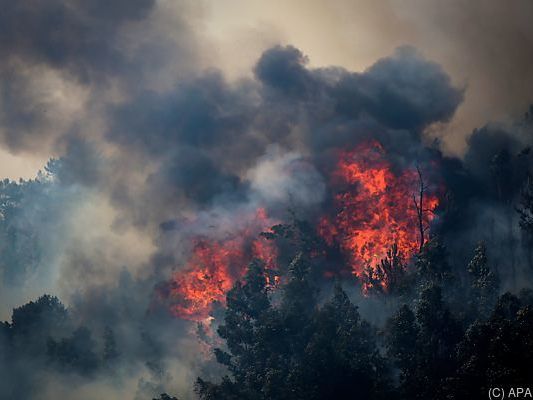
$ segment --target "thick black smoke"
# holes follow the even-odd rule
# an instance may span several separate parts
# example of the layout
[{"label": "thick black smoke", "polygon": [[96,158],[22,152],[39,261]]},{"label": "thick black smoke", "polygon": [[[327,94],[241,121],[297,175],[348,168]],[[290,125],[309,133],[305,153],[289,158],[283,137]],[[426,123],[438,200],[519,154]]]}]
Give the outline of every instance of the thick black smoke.
[{"label": "thick black smoke", "polygon": [[[463,100],[465,89],[454,86],[445,71],[412,48],[404,46],[360,73],[338,67],[310,68],[302,51],[292,46],[277,46],[262,52],[250,77],[230,82],[221,71],[190,68],[178,59],[197,60],[188,43],[195,40],[185,23],[175,29],[184,35],[182,41],[160,40],[166,32],[158,24],[163,6],[151,1],[52,1],[0,2],[0,138],[12,150],[27,151],[49,145],[59,155],[35,181],[4,182],[1,188],[0,229],[0,256],[0,287],[4,318],[9,320],[8,309],[48,292],[61,296],[69,311],[47,298],[24,309],[30,319],[37,315],[32,334],[19,333],[26,325],[15,318],[0,330],[0,346],[19,340],[17,350],[0,360],[0,370],[10,378],[0,394],[9,399],[16,387],[25,387],[24,398],[89,398],[84,385],[105,398],[148,397],[168,389],[189,396],[194,376],[202,367],[190,324],[174,318],[159,307],[153,289],[183,265],[190,250],[190,238],[197,235],[217,238],[229,232],[260,205],[275,219],[284,219],[289,208],[312,218],[328,204],[327,181],[338,149],[352,149],[364,140],[375,139],[383,145],[395,168],[421,164],[430,178],[443,183],[450,193],[447,210],[439,210],[437,231],[466,254],[480,237],[475,232],[492,220],[495,227],[480,238],[503,244],[502,231],[509,242],[504,258],[520,245],[515,214],[508,214],[509,204],[517,200],[530,165],[528,123],[496,128],[488,126],[473,133],[465,160],[443,157],[436,143],[428,143],[424,133],[430,127],[448,122]],[[67,96],[57,104],[49,99],[48,85],[60,84]],[[54,332],[47,319],[61,318],[66,324]],[[112,350],[110,328],[117,354]],[[165,79],[156,81],[160,71]]]},{"label": "thick black smoke", "polygon": [[183,20],[194,17],[183,4],[181,16],[172,19],[167,9],[171,4],[156,5],[155,0],[115,1],[77,1],[49,0],[19,2],[3,1],[0,5],[0,56],[2,60],[0,67],[0,137],[5,146],[13,152],[29,151],[46,153],[57,151],[56,140],[80,130],[84,135],[99,136],[90,126],[100,120],[100,112],[117,98],[139,90],[160,86],[170,76],[177,77],[177,70],[188,71],[187,65],[194,62],[196,55],[192,50],[195,40],[193,32]]}]

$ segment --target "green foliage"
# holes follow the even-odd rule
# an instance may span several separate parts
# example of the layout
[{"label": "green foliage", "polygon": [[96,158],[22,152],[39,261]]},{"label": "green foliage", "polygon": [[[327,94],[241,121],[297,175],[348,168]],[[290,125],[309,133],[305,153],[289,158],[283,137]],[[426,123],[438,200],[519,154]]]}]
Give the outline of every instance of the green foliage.
[{"label": "green foliage", "polygon": [[70,322],[68,312],[58,298],[48,295],[43,295],[38,300],[30,302],[13,310],[11,324],[8,324],[7,332],[11,349],[15,352],[25,356],[41,356],[45,351],[48,338],[52,336],[57,336],[70,328]]},{"label": "green foliage", "polygon": [[345,292],[337,284],[333,297],[316,312],[314,319],[313,332],[304,352],[304,364],[308,368],[302,368],[303,376],[301,390],[307,390],[306,397],[311,399],[344,398],[351,398],[356,392],[358,397],[370,399],[386,397],[388,390],[388,372],[385,361],[379,353],[376,341],[377,337],[375,330],[366,321],[362,320],[356,306],[352,304]]},{"label": "green foliage", "polygon": [[260,234],[269,239],[281,238],[290,241],[294,249],[301,252],[305,255],[310,255],[320,251],[324,246],[323,239],[318,236],[315,230],[307,221],[299,219],[293,212],[292,217],[290,222],[286,224],[278,224],[271,227],[271,232],[264,232]]}]

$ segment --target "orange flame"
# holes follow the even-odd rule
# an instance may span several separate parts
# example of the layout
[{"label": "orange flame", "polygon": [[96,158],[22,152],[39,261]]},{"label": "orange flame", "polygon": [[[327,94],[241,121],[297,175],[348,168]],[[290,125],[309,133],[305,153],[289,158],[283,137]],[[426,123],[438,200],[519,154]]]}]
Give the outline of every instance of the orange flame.
[{"label": "orange flame", "polygon": [[252,259],[259,259],[263,261],[267,269],[274,269],[277,253],[274,244],[257,235],[261,230],[271,225],[264,209],[259,209],[253,219],[247,227],[228,239],[212,240],[204,237],[195,239],[191,256],[184,268],[175,273],[168,285],[168,294],[164,296],[171,303],[170,310],[176,317],[189,320],[199,321],[209,317],[214,302],[225,303],[226,293],[232,288],[236,281],[242,279],[247,266]]},{"label": "orange flame", "polygon": [[[422,209],[422,223],[425,230],[434,218],[434,212],[440,202],[434,191],[428,190],[424,191],[423,204],[419,204],[420,179],[416,168],[408,168],[398,172],[393,170],[392,165],[387,159],[384,149],[378,142],[373,141],[359,145],[352,151],[342,151],[335,169],[332,173],[331,186],[335,192],[333,200],[336,211],[335,215],[321,218],[318,225],[318,232],[329,245],[337,244],[347,256],[351,272],[359,276],[367,266],[373,268],[385,257],[394,244],[402,258],[409,259],[416,253],[420,245],[420,231],[417,207]],[[226,294],[238,280],[242,279],[249,263],[254,258],[262,260],[269,271],[276,270],[277,249],[272,241],[258,237],[258,233],[274,224],[267,215],[265,209],[259,208],[253,217],[249,216],[235,226],[242,226],[223,239],[195,238],[190,258],[180,270],[176,272],[159,296],[168,303],[172,314],[185,320],[202,321],[211,316],[213,303],[218,302],[224,305]],[[266,273],[267,282],[270,287],[279,285],[279,275]],[[387,281],[379,283],[386,289]]]},{"label": "orange flame", "polygon": [[[319,221],[318,231],[328,244],[338,243],[341,249],[348,255],[351,268],[354,274],[359,275],[367,265],[374,266],[387,255],[387,251],[395,244],[402,255],[410,259],[418,250],[420,243],[419,221],[415,201],[419,201],[418,197],[420,182],[416,169],[411,168],[394,174],[391,163],[386,159],[384,149],[378,142],[372,141],[358,146],[355,150],[341,152],[337,166],[332,175],[332,183],[337,192],[333,200],[338,213],[332,218],[324,217]],[[433,211],[438,207],[439,199],[433,194],[425,192],[422,205],[423,213],[423,224],[426,228],[434,217]]]}]

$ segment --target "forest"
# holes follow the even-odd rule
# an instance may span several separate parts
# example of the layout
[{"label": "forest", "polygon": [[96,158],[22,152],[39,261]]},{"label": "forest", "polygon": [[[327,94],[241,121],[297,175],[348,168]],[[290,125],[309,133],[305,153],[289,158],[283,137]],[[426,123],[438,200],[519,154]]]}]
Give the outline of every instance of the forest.
[{"label": "forest", "polygon": [[[526,386],[533,375],[533,291],[526,278],[531,272],[529,239],[533,234],[533,184],[527,171],[520,170],[529,154],[529,147],[514,155],[501,150],[490,158],[491,187],[485,192],[520,233],[521,242],[509,244],[504,237],[515,231],[497,234],[498,248],[488,232],[480,232],[478,242],[475,236],[463,247],[454,242],[466,207],[437,207],[434,212],[440,214],[438,225],[423,216],[423,198],[420,203],[420,224],[432,224],[416,234],[416,248],[408,259],[394,243],[374,266],[369,263],[356,274],[351,273],[349,254],[292,210],[286,222],[270,226],[257,236],[265,243],[262,253],[257,253],[223,297],[210,303],[199,303],[185,294],[169,296],[144,314],[142,322],[156,329],[141,329],[139,355],[154,376],[164,377],[163,345],[158,342],[157,329],[162,329],[161,320],[174,319],[177,311],[194,310],[184,316],[195,326],[195,340],[203,345],[204,357],[198,378],[192,384],[198,399],[485,399],[490,388]],[[46,294],[13,310],[11,319],[0,326],[0,366],[2,373],[1,392],[26,395],[19,381],[47,379],[40,370],[53,371],[54,375],[80,380],[108,375],[119,381],[133,355],[124,353],[131,344],[121,343],[114,332],[124,328],[109,322],[98,330],[86,326],[75,313],[64,306],[58,298]],[[10,266],[2,279],[15,282],[47,255],[35,225],[53,227],[57,222],[56,196],[70,195],[55,187],[62,179],[63,160],[52,160],[35,180],[15,182],[6,180],[1,183],[1,259]],[[138,383],[153,391],[163,387],[156,380]],[[38,198],[43,209],[28,209],[27,200]],[[194,287],[207,297],[218,286]],[[163,392],[158,400],[177,399]],[[209,304],[208,318],[198,317]],[[467,247],[464,256],[450,253]],[[123,285],[133,285],[125,272]],[[517,261],[500,256],[512,252]],[[417,188],[427,190],[420,176]],[[210,259],[213,269],[222,267]],[[530,124],[528,113],[524,123]]]},{"label": "forest", "polygon": [[533,26],[532,0],[304,0],[0,0],[0,400],[413,400],[488,400],[533,389]]}]

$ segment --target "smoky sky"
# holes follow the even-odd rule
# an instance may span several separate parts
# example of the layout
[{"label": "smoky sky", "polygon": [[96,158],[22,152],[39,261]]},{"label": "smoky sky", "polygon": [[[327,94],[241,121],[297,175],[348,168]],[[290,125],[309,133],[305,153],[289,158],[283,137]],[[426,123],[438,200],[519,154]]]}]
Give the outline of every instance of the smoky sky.
[{"label": "smoky sky", "polygon": [[[119,398],[116,387],[128,386],[128,394],[150,396],[167,387],[189,395],[192,387],[185,382],[198,369],[197,348],[190,340],[190,326],[154,307],[154,288],[182,266],[190,249],[188,239],[197,234],[219,237],[261,206],[278,219],[286,217],[288,207],[310,217],[327,204],[328,178],[338,150],[355,148],[359,142],[371,139],[381,141],[395,169],[422,165],[430,170],[428,174],[456,191],[454,219],[462,221],[462,239],[485,224],[490,213],[503,220],[502,201],[492,184],[509,170],[527,169],[530,163],[531,124],[524,122],[482,124],[470,135],[464,158],[442,155],[443,146],[427,134],[437,129],[442,137],[477,86],[455,79],[440,58],[408,41],[393,44],[360,70],[332,63],[315,63],[305,47],[282,40],[261,47],[244,73],[236,77],[227,71],[205,30],[203,8],[187,1],[125,0],[79,0],[0,1],[0,143],[5,150],[26,157],[43,154],[51,159],[33,182],[4,182],[2,188],[8,195],[3,212],[4,243],[12,243],[0,265],[0,294],[2,318],[9,320],[10,309],[46,292],[60,296],[71,311],[76,323],[91,328],[99,345],[106,326],[112,325],[128,359],[116,369],[119,376],[107,381],[102,376],[80,377],[80,385],[91,380],[106,398]],[[30,397],[38,391],[43,378],[51,374],[48,399],[66,392],[65,378],[40,365],[28,388]],[[406,18],[433,20],[434,16],[413,9]],[[518,195],[522,181],[511,182],[511,197]],[[25,359],[12,381],[23,380]],[[461,213],[478,207],[470,220]],[[470,35],[477,35],[473,27],[463,27]]]},{"label": "smoky sky", "polygon": [[[508,117],[518,118],[529,105],[532,88],[531,74],[533,33],[529,22],[533,16],[532,4],[527,0],[520,0],[509,3],[496,0],[482,1],[454,0],[447,2],[414,0],[400,1],[369,2],[365,0],[334,0],[330,2],[319,0],[276,2],[265,4],[259,1],[241,2],[237,0],[230,0],[222,6],[215,1],[209,2],[217,13],[209,16],[209,24],[226,35],[216,42],[228,56],[223,58],[225,66],[233,71],[246,72],[265,46],[271,43],[288,42],[305,51],[314,66],[341,65],[350,69],[361,71],[372,65],[376,60],[389,54],[398,46],[411,45],[423,52],[426,56],[442,65],[458,86],[468,86],[464,101],[448,126],[439,128],[434,134],[443,140],[447,151],[461,155],[467,148],[466,139],[476,127]],[[247,29],[241,26],[239,19],[245,19],[248,23]],[[243,31],[251,39],[243,40]],[[253,47],[252,37],[258,44]]]},{"label": "smoky sky", "polygon": [[153,0],[103,2],[99,1],[84,2],[80,1],[68,2],[59,0],[55,1],[2,2],[0,41],[0,51],[3,58],[19,58],[28,62],[49,64],[54,67],[66,69],[84,82],[97,73],[115,73],[126,60],[116,45],[116,38],[121,26],[129,21],[145,18],[150,12],[155,4]]}]

